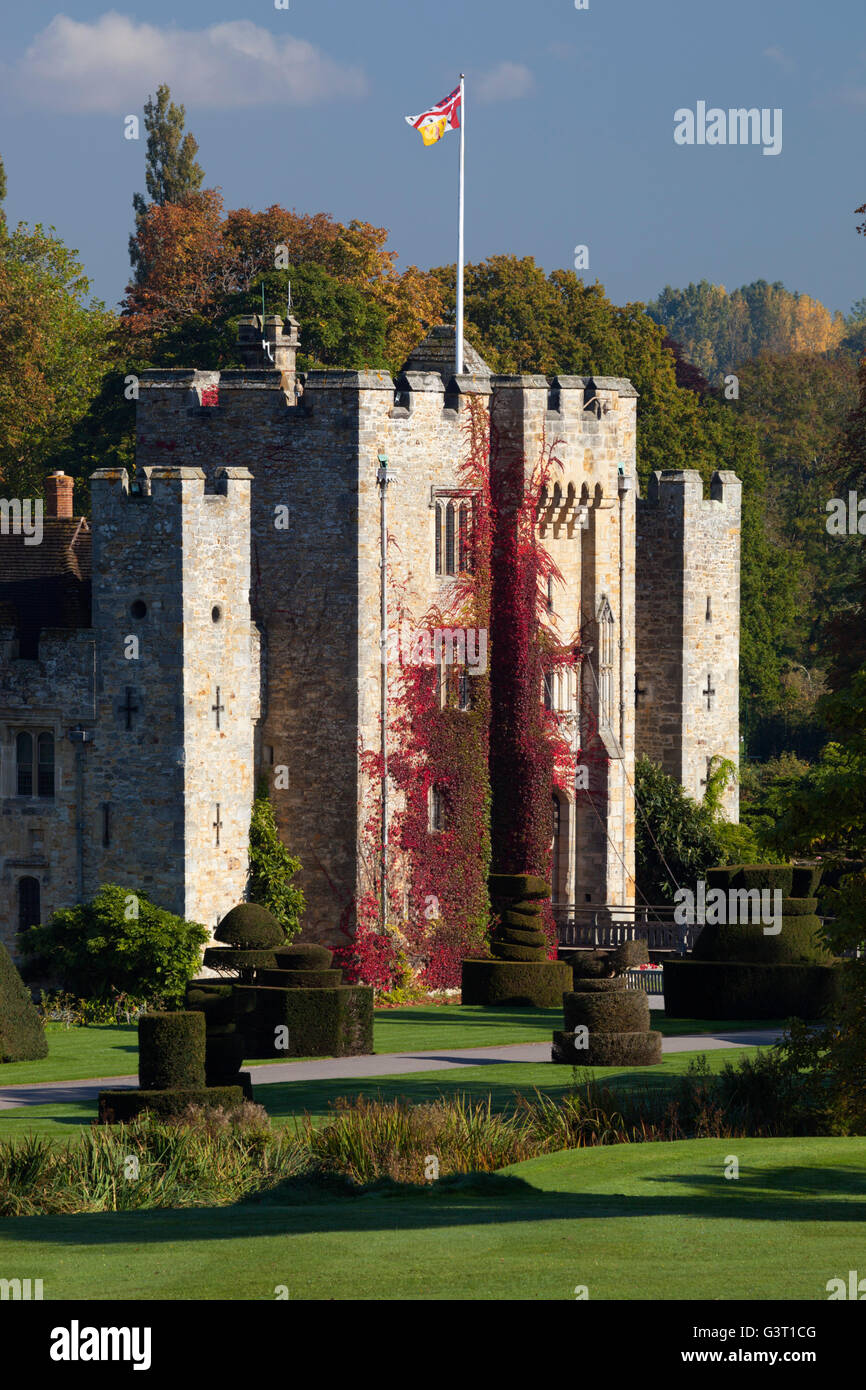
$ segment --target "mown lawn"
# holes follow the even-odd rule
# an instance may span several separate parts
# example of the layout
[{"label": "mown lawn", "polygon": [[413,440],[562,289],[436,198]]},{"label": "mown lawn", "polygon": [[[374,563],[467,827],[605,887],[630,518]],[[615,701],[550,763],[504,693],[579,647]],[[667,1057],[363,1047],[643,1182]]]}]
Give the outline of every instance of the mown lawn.
[{"label": "mown lawn", "polygon": [[[535,1088],[555,1098],[571,1088],[575,1078],[571,1068],[543,1063],[500,1063],[386,1077],[266,1084],[255,1084],[254,1099],[266,1108],[277,1126],[291,1122],[294,1116],[324,1117],[339,1097],[367,1096],[388,1099],[404,1097],[415,1104],[433,1100],[442,1095],[462,1094],[475,1099],[490,1097],[496,1110],[514,1106],[516,1094],[532,1094]],[[64,1142],[75,1136],[76,1131],[96,1119],[97,1101],[86,1099],[0,1110],[0,1138],[9,1139],[31,1132]],[[608,1078],[613,1089],[674,1094],[678,1079],[699,1052],[667,1054],[659,1065],[645,1069],[587,1068],[587,1075]],[[733,1048],[707,1052],[707,1063],[713,1071],[754,1049]]]},{"label": "mown lawn", "polygon": [[[664,1144],[626,1145],[570,1151],[525,1162],[487,1177],[423,1190],[331,1197],[289,1185],[259,1202],[218,1209],[6,1219],[0,1226],[0,1269],[4,1278],[43,1278],[45,1299],[271,1300],[278,1286],[286,1286],[290,1299],[355,1300],[574,1300],[577,1286],[586,1286],[590,1300],[827,1300],[827,1280],[866,1268],[866,1139],[705,1140]],[[739,1179],[724,1178],[730,1153],[740,1159]]]},{"label": "mown lawn", "polygon": [[[379,1054],[452,1048],[485,1047],[532,1042],[549,1043],[553,1031],[562,1025],[560,1009],[491,1009],[480,1006],[451,1005],[376,1011],[374,1029],[374,1051]],[[137,1071],[137,1025],[67,1028],[59,1024],[48,1024],[49,1056],[37,1061],[10,1063],[0,1065],[0,1087],[7,1085],[134,1075]],[[744,1021],[667,1020],[661,1011],[653,1011],[651,1025],[667,1036],[767,1029],[782,1025],[772,1021]],[[263,1059],[248,1059],[247,1066],[288,1060],[273,1056]]]}]

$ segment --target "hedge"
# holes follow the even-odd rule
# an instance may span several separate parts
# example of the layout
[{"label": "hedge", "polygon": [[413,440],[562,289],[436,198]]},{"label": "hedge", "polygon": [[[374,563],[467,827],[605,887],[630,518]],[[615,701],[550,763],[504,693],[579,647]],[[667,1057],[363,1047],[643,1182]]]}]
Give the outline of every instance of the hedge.
[{"label": "hedge", "polygon": [[206,948],[204,954],[203,963],[206,967],[218,970],[238,970],[248,972],[261,968],[277,968],[276,953],[272,950],[239,948],[224,946]]},{"label": "hedge", "polygon": [[277,967],[289,971],[328,971],[331,967],[334,951],[312,942],[311,944],[294,944],[281,947],[275,951]]},{"label": "hedge", "polygon": [[824,868],[823,864],[803,865],[794,866],[791,893],[794,897],[813,897],[817,892],[823,876]]},{"label": "hedge", "polygon": [[838,998],[841,984],[839,966],[823,964],[768,964],[756,962],[680,960],[665,963],[663,985],[666,1016],[673,1018],[739,1019],[820,1018]]},{"label": "hedge", "polygon": [[100,1092],[98,1098],[98,1123],[114,1124],[131,1120],[145,1111],[162,1116],[173,1116],[181,1113],[190,1105],[202,1106],[208,1109],[221,1108],[227,1110],[239,1107],[245,1100],[253,1098],[247,1074],[240,1084],[226,1086],[179,1088],[164,1090],[108,1090]]},{"label": "hedge", "polygon": [[243,1064],[245,1052],[245,1040],[235,1025],[225,1025],[225,1031],[208,1031],[206,1038],[205,1063],[205,1078],[207,1086],[238,1084],[237,1079]]},{"label": "hedge", "polygon": [[732,865],[715,867],[707,870],[706,881],[709,888],[721,888],[726,891],[731,888],[760,889],[781,890],[783,896],[791,896],[794,871],[794,866],[790,864],[767,864],[763,865]]},{"label": "hedge", "polygon": [[781,900],[784,917],[796,916],[817,915],[818,899],[815,897],[788,897]]},{"label": "hedge", "polygon": [[535,900],[549,898],[550,888],[546,881],[537,876],[525,874],[491,874],[488,878],[488,888],[491,899],[511,899],[515,901],[522,899]]},{"label": "hedge", "polygon": [[523,945],[493,936],[491,943],[491,953],[502,962],[547,964],[546,960],[548,947],[546,939],[536,945]]},{"label": "hedge", "polygon": [[277,918],[264,907],[256,903],[241,903],[230,910],[220,922],[214,934],[216,940],[230,946],[254,949],[264,949],[285,944],[286,934]]},{"label": "hedge", "polygon": [[48,1046],[42,1022],[25,985],[6,948],[0,944],[0,1063],[41,1059],[48,1055]]},{"label": "hedge", "polygon": [[255,984],[287,989],[292,988],[326,989],[339,987],[343,982],[343,974],[341,969],[294,969],[281,968],[275,969],[256,970]]},{"label": "hedge", "polygon": [[462,1003],[466,1005],[502,1005],[547,1007],[561,1007],[563,995],[572,989],[573,981],[571,966],[566,961],[540,961],[524,962],[480,959],[462,961]]},{"label": "hedge", "polygon": [[538,932],[541,928],[541,916],[539,912],[520,911],[510,908],[501,914],[501,923],[503,927],[513,928]]},{"label": "hedge", "polygon": [[565,1031],[572,1032],[579,1026],[587,1026],[591,1035],[596,1032],[611,1033],[633,1033],[648,1030],[650,1019],[649,1000],[644,992],[631,989],[623,991],[584,993],[566,993],[563,1000]]},{"label": "hedge", "polygon": [[551,1058],[554,1063],[563,1063],[575,1066],[646,1066],[656,1064],[661,1061],[662,1034],[656,1031],[622,1032],[590,1034],[587,1048],[574,1047],[574,1032],[554,1032]]},{"label": "hedge", "polygon": [[[342,985],[325,989],[238,985],[236,990],[241,999],[254,997],[254,1010],[244,1018],[243,1028],[248,1056],[335,1056],[368,1055],[373,1053],[373,991],[371,987]],[[276,1049],[276,1030],[279,1026],[288,1028],[287,1049]]]},{"label": "hedge", "polygon": [[187,1010],[199,1011],[204,1013],[208,1030],[215,1025],[232,1023],[238,1014],[232,983],[218,984],[204,986],[198,983],[187,985],[185,1004]]},{"label": "hedge", "polygon": [[574,975],[574,993],[617,992],[622,992],[629,988],[628,981],[624,976],[604,977],[587,977]]},{"label": "hedge", "polygon": [[179,1011],[170,1013],[155,1012],[142,1015],[138,1026],[139,1058],[139,1085],[143,1091],[203,1087],[205,1083],[205,1017],[200,1011]]},{"label": "hedge", "polygon": [[762,925],[753,923],[714,925],[706,924],[696,939],[691,955],[694,960],[715,961],[735,961],[770,964],[829,963],[833,956],[819,939],[820,919],[812,915],[782,916],[778,934],[766,935]]}]

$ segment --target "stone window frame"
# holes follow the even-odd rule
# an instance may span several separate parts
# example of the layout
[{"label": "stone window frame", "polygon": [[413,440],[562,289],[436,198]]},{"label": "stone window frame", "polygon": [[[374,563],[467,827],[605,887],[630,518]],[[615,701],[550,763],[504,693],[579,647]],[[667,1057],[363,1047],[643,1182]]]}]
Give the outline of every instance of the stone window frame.
[{"label": "stone window frame", "polygon": [[434,543],[433,548],[433,572],[436,578],[444,581],[455,580],[471,572],[471,543],[475,528],[477,502],[480,494],[477,489],[432,487],[429,505],[433,514]]},{"label": "stone window frame", "polygon": [[[29,723],[18,721],[11,722],[7,727],[7,739],[10,753],[3,794],[19,802],[37,802],[43,805],[53,805],[57,799],[58,783],[57,753],[58,739],[57,730],[45,720]],[[32,739],[30,765],[31,790],[27,792],[20,791],[18,741],[20,735],[28,735]],[[40,791],[40,766],[39,753],[41,740],[47,737],[51,738],[51,791]]]}]

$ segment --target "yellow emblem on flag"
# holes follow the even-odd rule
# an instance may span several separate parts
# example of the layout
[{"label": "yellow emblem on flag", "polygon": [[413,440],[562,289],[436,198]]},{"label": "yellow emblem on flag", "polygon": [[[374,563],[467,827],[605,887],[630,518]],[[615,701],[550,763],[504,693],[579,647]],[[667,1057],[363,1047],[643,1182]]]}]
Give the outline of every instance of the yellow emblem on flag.
[{"label": "yellow emblem on flag", "polygon": [[447,118],[443,116],[436,120],[432,120],[427,124],[421,126],[420,131],[424,144],[429,146],[437,142],[445,133],[447,126]]}]

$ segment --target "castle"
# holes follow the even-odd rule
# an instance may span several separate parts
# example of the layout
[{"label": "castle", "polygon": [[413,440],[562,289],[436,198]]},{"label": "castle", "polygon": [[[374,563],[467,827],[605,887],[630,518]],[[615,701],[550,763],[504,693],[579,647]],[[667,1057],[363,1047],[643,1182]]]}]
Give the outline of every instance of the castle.
[{"label": "castle", "polygon": [[[594,764],[592,798],[559,792],[553,808],[554,901],[621,911],[634,903],[634,760],[645,751],[700,800],[713,755],[738,761],[740,483],[731,472],[716,472],[706,499],[698,472],[661,472],[641,499],[635,472],[636,392],[626,379],[495,375],[469,346],[463,375],[453,375],[454,330],[434,328],[394,379],[385,371],[296,371],[299,323],[274,317],[241,321],[239,371],[154,370],[142,374],[138,387],[136,476],[106,468],[91,476],[91,519],[73,516],[73,480],[59,473],[48,478],[42,539],[0,534],[0,939],[13,948],[16,931],[91,895],[106,881],[138,886],[160,905],[213,928],[247,888],[250,813],[258,778],[267,778],[282,838],[303,865],[306,937],[332,942],[341,907],[358,891],[363,778],[359,748],[379,746],[382,673],[380,646],[380,471],[383,458],[397,481],[387,489],[388,525],[415,613],[442,605],[459,576],[470,510],[459,477],[467,409],[473,397],[528,466],[555,435],[563,472],[541,501],[538,529],[563,578],[549,592],[550,621],[561,633],[590,632],[585,660],[556,676],[539,696],[561,713],[578,748],[589,716],[606,755]],[[736,787],[726,792],[726,813],[737,819]]]}]

